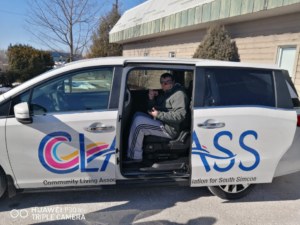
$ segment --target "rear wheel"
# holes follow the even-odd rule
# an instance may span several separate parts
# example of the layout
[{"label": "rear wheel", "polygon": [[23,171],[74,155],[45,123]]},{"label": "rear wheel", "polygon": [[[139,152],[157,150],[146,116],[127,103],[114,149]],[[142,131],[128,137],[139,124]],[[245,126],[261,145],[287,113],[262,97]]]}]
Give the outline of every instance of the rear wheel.
[{"label": "rear wheel", "polygon": [[7,187],[7,183],[6,176],[2,168],[0,168],[0,198],[2,198],[6,191]]},{"label": "rear wheel", "polygon": [[254,185],[252,184],[238,184],[236,185],[228,185],[212,186],[208,187],[209,191],[213,194],[223,199],[228,199],[230,200],[237,199],[241,198],[245,196],[250,192],[251,192],[254,187]]}]

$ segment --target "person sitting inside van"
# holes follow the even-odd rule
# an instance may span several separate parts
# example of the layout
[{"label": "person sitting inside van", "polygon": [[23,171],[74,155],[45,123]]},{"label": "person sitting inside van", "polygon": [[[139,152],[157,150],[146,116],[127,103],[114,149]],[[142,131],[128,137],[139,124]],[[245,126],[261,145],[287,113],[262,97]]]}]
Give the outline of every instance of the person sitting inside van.
[{"label": "person sitting inside van", "polygon": [[148,97],[148,114],[139,112],[137,112],[134,116],[133,122],[131,126],[128,144],[128,150],[127,155],[129,162],[141,162],[143,155],[143,148],[142,150],[144,136],[151,135],[173,139],[177,137],[183,129],[185,120],[186,120],[188,109],[188,98],[183,87],[179,84],[175,84],[175,81],[173,75],[169,73],[165,73],[160,76],[160,82],[163,92],[161,95],[157,91],[149,90]]}]

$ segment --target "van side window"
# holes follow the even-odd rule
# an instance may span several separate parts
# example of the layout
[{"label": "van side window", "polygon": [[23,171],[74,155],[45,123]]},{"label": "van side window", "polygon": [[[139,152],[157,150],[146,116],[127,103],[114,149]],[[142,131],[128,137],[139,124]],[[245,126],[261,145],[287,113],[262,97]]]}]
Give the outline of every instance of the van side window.
[{"label": "van side window", "polygon": [[293,102],[293,106],[296,107],[300,107],[300,102],[297,94],[295,89],[293,89],[293,88],[287,80],[286,83],[288,87],[289,92]]},{"label": "van side window", "polygon": [[32,94],[30,105],[34,115],[42,114],[52,112],[82,111],[91,110],[107,109],[109,101],[112,84],[113,74],[113,68],[103,68],[99,69],[79,72],[71,74],[52,80],[34,88]]},{"label": "van side window", "polygon": [[206,85],[205,96],[205,106],[209,106],[250,105],[255,105],[275,107],[275,97],[273,79],[272,71],[252,69],[232,68],[208,68],[205,72]]},{"label": "van side window", "polygon": [[168,70],[160,70],[140,69],[136,69],[132,71],[131,71],[128,77],[127,85],[130,90],[148,90],[149,88],[154,89],[160,89],[161,87],[159,80],[160,75],[164,73],[171,72]]}]

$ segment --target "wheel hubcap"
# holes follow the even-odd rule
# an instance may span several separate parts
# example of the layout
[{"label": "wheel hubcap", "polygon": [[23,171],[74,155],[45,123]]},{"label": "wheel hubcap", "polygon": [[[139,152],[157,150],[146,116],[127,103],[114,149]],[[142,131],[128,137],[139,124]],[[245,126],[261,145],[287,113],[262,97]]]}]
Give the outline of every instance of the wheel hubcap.
[{"label": "wheel hubcap", "polygon": [[224,192],[231,193],[239,193],[247,189],[250,185],[251,184],[239,184],[237,185],[221,185],[220,187]]}]

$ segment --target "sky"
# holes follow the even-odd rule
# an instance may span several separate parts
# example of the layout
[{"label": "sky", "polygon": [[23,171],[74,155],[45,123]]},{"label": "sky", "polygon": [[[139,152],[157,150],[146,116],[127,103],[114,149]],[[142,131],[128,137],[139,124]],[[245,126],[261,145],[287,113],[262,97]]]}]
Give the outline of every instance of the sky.
[{"label": "sky", "polygon": [[[42,45],[31,33],[24,28],[27,26],[26,21],[26,15],[29,11],[30,7],[27,0],[0,0],[0,50],[6,50],[9,45],[20,44],[26,44],[38,49],[42,49],[47,50],[47,47]],[[147,0],[119,0],[121,12],[123,12],[140,4]],[[100,16],[104,14],[111,9],[112,5],[116,0],[98,0],[101,4],[105,3],[99,12]]]}]

